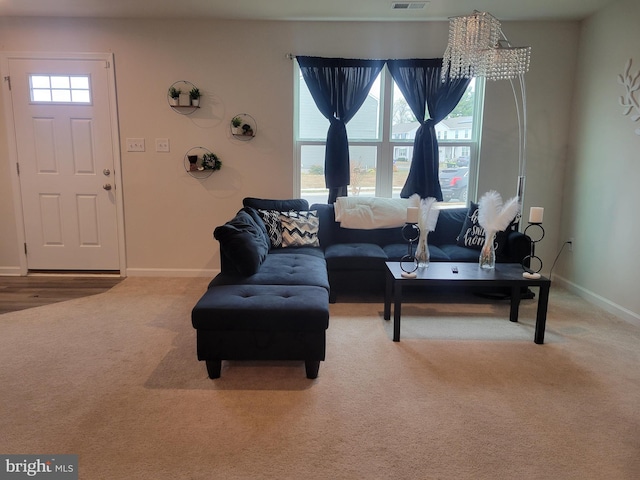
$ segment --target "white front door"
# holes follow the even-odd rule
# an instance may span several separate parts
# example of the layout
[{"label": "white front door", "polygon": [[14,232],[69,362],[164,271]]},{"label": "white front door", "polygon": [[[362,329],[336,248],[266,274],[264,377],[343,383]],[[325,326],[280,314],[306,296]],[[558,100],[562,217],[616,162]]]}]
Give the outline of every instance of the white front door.
[{"label": "white front door", "polygon": [[113,75],[110,62],[100,59],[9,58],[8,63],[25,238],[27,266],[29,270],[120,270],[117,197],[114,152],[113,102],[109,76]]}]

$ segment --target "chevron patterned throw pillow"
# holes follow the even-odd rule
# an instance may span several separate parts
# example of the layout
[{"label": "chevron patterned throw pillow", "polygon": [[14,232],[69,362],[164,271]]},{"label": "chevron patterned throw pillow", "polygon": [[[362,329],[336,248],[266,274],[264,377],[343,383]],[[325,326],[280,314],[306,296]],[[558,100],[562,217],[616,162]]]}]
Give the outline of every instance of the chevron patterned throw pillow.
[{"label": "chevron patterned throw pillow", "polygon": [[300,211],[280,212],[279,216],[282,229],[282,247],[305,246],[311,246],[315,247],[319,246],[318,234],[319,226],[319,220],[317,211]]}]

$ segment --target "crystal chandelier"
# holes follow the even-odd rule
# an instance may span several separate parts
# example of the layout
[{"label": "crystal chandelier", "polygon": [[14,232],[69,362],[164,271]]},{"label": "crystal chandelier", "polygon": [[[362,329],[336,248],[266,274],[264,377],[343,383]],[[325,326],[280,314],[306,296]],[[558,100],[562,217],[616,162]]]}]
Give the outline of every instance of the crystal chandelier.
[{"label": "crystal chandelier", "polygon": [[472,15],[454,17],[450,18],[448,43],[443,60],[442,79],[451,78],[461,78],[484,77],[490,80],[512,79],[527,72],[529,68],[530,54],[530,47],[512,47],[503,33],[500,22],[495,17],[488,13],[475,11]]},{"label": "crystal chandelier", "polygon": [[500,35],[500,22],[490,14],[475,11],[473,15],[450,17],[448,45],[444,55],[442,76],[443,80],[447,78],[469,78],[481,75],[484,71],[486,62],[482,53],[497,46]]},{"label": "crystal chandelier", "polygon": [[[485,12],[474,11],[473,15],[450,17],[448,44],[443,59],[442,80],[461,78],[483,77],[489,80],[510,80],[515,100],[519,132],[519,173],[517,185],[517,194],[521,213],[523,204],[526,164],[526,93],[524,75],[529,70],[531,47],[513,47],[502,31],[500,21],[490,14]],[[518,79],[519,93],[513,80]]]}]

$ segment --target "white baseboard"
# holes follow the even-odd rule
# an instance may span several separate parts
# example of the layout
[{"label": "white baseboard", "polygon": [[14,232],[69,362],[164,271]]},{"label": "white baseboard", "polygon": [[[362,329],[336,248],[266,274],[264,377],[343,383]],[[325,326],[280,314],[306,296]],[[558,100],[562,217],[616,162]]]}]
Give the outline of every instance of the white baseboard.
[{"label": "white baseboard", "polygon": [[19,266],[13,267],[6,267],[0,266],[0,276],[21,276],[22,274],[21,268]]},{"label": "white baseboard", "polygon": [[612,302],[612,301],[590,291],[558,275],[554,275],[554,282],[556,282],[568,290],[589,302],[618,317],[625,321],[634,325],[640,327],[640,315]]},{"label": "white baseboard", "polygon": [[126,271],[126,276],[136,276],[140,277],[144,276],[149,277],[207,277],[212,278],[218,274],[221,270],[215,269],[206,270],[200,269],[170,269],[148,268],[128,268]]}]

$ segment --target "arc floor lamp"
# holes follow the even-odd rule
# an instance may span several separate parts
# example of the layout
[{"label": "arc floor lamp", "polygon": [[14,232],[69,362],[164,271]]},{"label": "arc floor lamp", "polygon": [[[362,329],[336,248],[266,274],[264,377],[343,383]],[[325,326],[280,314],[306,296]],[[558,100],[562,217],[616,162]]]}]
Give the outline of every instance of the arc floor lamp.
[{"label": "arc floor lamp", "polygon": [[489,13],[474,11],[473,15],[450,17],[448,44],[443,59],[442,79],[451,78],[460,78],[483,77],[489,80],[510,80],[515,100],[519,135],[518,173],[517,190],[518,202],[522,213],[525,186],[526,164],[526,131],[527,114],[526,89],[524,75],[529,69],[531,46],[513,47],[502,31],[500,21]]}]

